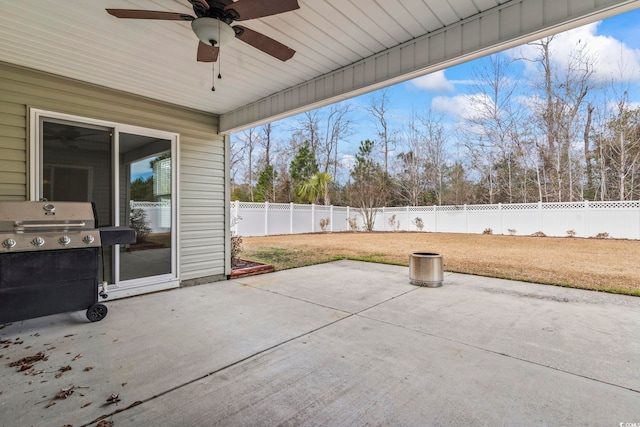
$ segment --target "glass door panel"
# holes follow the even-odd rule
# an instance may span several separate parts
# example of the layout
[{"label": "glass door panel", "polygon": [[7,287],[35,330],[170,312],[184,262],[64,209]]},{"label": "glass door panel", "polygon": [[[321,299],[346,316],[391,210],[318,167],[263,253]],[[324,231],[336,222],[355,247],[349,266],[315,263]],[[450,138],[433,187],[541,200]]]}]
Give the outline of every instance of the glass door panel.
[{"label": "glass door panel", "polygon": [[[52,201],[70,201],[91,202],[95,204],[99,226],[113,225],[113,197],[112,151],[113,143],[113,129],[109,128],[47,118],[42,118],[40,122],[41,146],[41,168],[40,197]],[[103,256],[104,269],[100,271],[100,280],[105,280],[109,283],[113,282],[112,268],[113,262],[111,251],[105,250]]]},{"label": "glass door panel", "polygon": [[138,236],[135,244],[127,245],[120,248],[120,281],[124,281],[172,273],[172,165],[170,140],[119,132],[119,148],[120,224],[134,228]]}]

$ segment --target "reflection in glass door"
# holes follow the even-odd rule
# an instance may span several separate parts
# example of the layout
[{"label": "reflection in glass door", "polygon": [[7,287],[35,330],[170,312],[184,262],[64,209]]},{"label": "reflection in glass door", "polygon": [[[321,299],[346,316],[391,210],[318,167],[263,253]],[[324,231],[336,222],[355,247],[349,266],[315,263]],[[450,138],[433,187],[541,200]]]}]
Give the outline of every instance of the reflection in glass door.
[{"label": "reflection in glass door", "polygon": [[172,177],[171,140],[120,132],[119,139],[120,224],[130,226],[136,230],[137,242],[120,248],[120,281],[124,281],[172,273]]}]

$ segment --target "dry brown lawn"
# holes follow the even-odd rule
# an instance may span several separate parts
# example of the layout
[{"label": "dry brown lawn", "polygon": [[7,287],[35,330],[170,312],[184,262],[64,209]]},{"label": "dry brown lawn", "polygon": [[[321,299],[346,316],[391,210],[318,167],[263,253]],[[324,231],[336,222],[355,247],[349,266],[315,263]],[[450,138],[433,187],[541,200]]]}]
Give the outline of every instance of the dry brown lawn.
[{"label": "dry brown lawn", "polygon": [[640,296],[640,241],[629,240],[539,237],[442,233],[414,233],[396,232],[360,233],[339,233],[243,237],[244,252],[243,257],[269,262],[281,269],[344,258],[407,265],[410,252],[436,252],[443,255],[445,271],[449,271],[610,292]]}]

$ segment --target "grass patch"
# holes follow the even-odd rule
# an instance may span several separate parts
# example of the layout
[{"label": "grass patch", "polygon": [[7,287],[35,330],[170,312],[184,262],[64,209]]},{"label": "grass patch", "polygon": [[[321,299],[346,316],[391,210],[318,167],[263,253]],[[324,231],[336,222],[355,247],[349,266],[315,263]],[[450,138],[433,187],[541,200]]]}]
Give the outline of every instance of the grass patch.
[{"label": "grass patch", "polygon": [[243,258],[273,265],[276,271],[302,267],[317,264],[339,260],[344,258],[338,255],[325,254],[314,251],[298,249],[271,247],[261,247],[256,249],[245,249],[242,255]]}]

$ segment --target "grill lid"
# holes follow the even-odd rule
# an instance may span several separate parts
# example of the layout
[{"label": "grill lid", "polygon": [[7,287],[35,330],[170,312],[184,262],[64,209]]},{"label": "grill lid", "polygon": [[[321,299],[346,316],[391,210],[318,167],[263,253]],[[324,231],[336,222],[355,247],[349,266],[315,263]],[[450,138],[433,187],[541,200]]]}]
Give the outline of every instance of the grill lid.
[{"label": "grill lid", "polygon": [[21,231],[32,231],[39,228],[51,230],[76,229],[94,229],[96,224],[92,204],[85,202],[42,202],[23,201],[19,202],[0,202],[0,232]]},{"label": "grill lid", "polygon": [[64,249],[101,246],[100,235],[96,228],[97,221],[95,217],[92,204],[87,202],[42,202],[22,201],[20,202],[0,202],[0,252],[11,252]]}]

